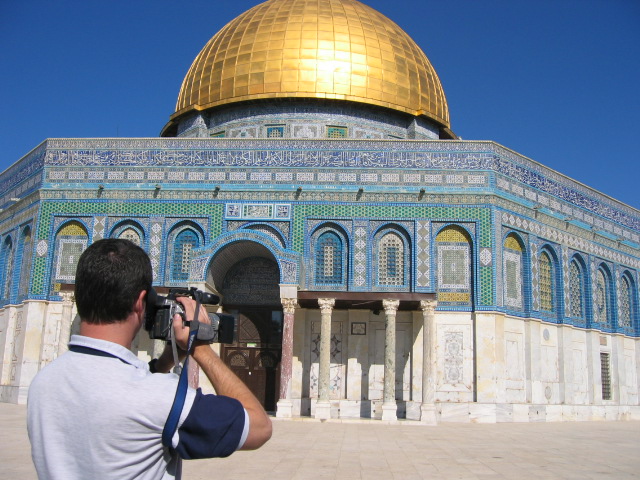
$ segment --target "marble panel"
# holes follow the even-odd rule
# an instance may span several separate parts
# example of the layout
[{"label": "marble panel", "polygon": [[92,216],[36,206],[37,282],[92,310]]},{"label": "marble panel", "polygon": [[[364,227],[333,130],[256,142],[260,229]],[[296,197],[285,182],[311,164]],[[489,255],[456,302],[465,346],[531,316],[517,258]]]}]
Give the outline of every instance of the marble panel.
[{"label": "marble panel", "polygon": [[439,421],[443,422],[470,423],[469,404],[465,402],[460,403],[441,403],[438,405],[439,417]]}]

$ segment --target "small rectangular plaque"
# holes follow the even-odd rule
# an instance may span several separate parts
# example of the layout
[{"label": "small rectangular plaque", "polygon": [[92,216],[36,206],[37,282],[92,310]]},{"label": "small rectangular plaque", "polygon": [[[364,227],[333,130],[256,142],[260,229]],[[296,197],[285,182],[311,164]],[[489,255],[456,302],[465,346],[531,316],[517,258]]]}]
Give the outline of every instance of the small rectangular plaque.
[{"label": "small rectangular plaque", "polygon": [[364,322],[354,322],[352,323],[351,324],[351,335],[366,335],[366,328],[367,324]]}]

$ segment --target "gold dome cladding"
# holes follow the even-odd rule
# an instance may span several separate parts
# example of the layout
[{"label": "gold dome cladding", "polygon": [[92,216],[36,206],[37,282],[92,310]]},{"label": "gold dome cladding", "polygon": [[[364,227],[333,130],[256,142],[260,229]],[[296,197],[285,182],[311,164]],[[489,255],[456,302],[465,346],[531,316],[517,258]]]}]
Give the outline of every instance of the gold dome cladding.
[{"label": "gold dome cladding", "polygon": [[245,12],[229,23],[208,42],[193,62],[182,84],[173,118],[192,110],[202,110],[220,105],[248,100],[276,98],[318,98],[337,99],[377,105],[419,116],[425,115],[448,129],[449,117],[446,99],[438,76],[424,53],[402,29],[379,12],[355,0],[269,0]]}]

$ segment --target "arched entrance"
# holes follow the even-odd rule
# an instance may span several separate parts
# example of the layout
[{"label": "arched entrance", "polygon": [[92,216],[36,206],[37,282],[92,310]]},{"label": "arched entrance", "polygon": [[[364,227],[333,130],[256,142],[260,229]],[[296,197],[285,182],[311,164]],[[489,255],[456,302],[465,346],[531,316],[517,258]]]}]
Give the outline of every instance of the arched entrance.
[{"label": "arched entrance", "polygon": [[236,339],[233,345],[222,345],[221,358],[251,390],[261,402],[267,411],[275,411],[278,400],[283,318],[279,287],[280,274],[277,262],[269,250],[257,243],[245,241],[229,245],[218,254],[212,263],[211,270],[216,272],[218,289],[222,296],[222,304],[225,312],[235,314],[238,320]]}]

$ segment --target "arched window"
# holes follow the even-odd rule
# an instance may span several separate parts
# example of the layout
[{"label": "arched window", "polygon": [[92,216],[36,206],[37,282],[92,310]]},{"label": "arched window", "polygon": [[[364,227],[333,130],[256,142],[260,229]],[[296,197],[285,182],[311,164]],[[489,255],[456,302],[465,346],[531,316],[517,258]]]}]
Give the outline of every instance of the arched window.
[{"label": "arched window", "polygon": [[120,233],[119,238],[128,240],[135,244],[139,246],[141,245],[141,239],[140,235],[135,229],[131,227],[127,227]]},{"label": "arched window", "polygon": [[618,318],[619,326],[626,328],[630,328],[632,325],[633,310],[634,306],[633,299],[633,291],[630,280],[628,279],[627,275],[623,275],[620,280],[619,293],[620,302],[619,303]]},{"label": "arched window", "polygon": [[343,251],[342,242],[339,236],[335,232],[328,231],[320,235],[316,243],[315,256],[315,276],[316,284],[343,284]]},{"label": "arched window", "polygon": [[32,239],[30,227],[26,227],[23,231],[21,242],[20,276],[18,296],[23,296],[28,294],[30,282],[30,273],[32,257]]},{"label": "arched window", "polygon": [[523,295],[523,248],[517,237],[513,233],[506,237],[504,244],[503,257],[503,274],[504,296],[504,306],[520,310],[524,308]]},{"label": "arched window", "polygon": [[171,281],[185,281],[189,279],[190,268],[193,255],[193,250],[199,246],[199,239],[197,234],[191,229],[182,230],[174,239],[171,275]]},{"label": "arched window", "polygon": [[610,304],[611,300],[610,297],[608,276],[602,268],[599,268],[596,272],[594,298],[594,313],[593,311],[594,318],[594,322],[607,327],[610,323],[610,317],[611,311]]},{"label": "arched window", "polygon": [[387,232],[380,238],[378,250],[378,285],[401,286],[405,284],[404,243],[401,237],[396,232]]},{"label": "arched window", "polygon": [[583,270],[576,260],[572,260],[569,269],[569,317],[584,319],[584,304],[583,300],[584,296],[584,279]]},{"label": "arched window", "polygon": [[539,283],[540,305],[542,311],[553,312],[555,307],[554,282],[554,271],[552,261],[548,253],[544,251],[539,255],[538,265],[539,275]]},{"label": "arched window", "polygon": [[456,305],[469,305],[472,300],[472,293],[471,246],[471,241],[465,230],[457,226],[450,226],[440,231],[436,237],[437,273],[437,292],[438,302]]},{"label": "arched window", "polygon": [[81,254],[86,248],[88,240],[88,235],[83,225],[76,221],[73,221],[66,224],[59,232],[56,238],[56,244],[55,267],[54,273],[55,277],[55,283],[65,283],[74,281],[78,261]]},{"label": "arched window", "polygon": [[13,268],[13,243],[11,237],[7,236],[0,251],[0,274],[2,275],[0,287],[1,291],[0,297],[7,300],[9,299],[11,291],[11,283]]}]

